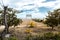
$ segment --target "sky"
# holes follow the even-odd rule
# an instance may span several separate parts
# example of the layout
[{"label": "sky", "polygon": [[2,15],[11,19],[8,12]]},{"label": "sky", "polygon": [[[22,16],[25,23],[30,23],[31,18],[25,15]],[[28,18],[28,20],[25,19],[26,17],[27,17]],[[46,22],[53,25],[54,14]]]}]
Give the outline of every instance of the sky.
[{"label": "sky", "polygon": [[[60,0],[0,0],[0,4],[4,3],[3,4],[15,9],[21,11],[21,13],[17,14],[16,14],[18,18],[28,18],[26,16],[27,14],[33,16],[30,18],[39,18],[43,19],[44,18],[48,15],[48,11],[54,11],[52,10],[60,8]],[[2,1],[3,1],[4,2],[2,2]],[[0,5],[0,6],[1,6],[2,5]]]}]

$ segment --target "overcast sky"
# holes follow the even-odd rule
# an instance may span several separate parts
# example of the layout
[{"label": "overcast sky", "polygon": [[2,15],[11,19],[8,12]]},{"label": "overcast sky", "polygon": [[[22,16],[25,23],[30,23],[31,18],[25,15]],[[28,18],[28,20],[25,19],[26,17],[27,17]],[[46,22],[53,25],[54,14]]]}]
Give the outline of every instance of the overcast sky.
[{"label": "overcast sky", "polygon": [[[18,10],[23,11],[21,13],[17,14],[17,17],[20,18],[26,18],[26,14],[31,14],[32,16],[32,18],[45,18],[49,10],[50,11],[51,11],[55,9],[60,8],[60,0],[3,0],[4,5],[8,5],[8,6]],[[0,4],[2,1],[0,0]]]}]

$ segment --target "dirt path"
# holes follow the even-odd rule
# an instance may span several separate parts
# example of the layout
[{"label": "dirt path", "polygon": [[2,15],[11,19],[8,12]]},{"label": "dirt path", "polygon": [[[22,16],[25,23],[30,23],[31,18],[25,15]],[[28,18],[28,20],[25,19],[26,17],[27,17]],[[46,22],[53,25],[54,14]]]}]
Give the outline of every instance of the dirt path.
[{"label": "dirt path", "polygon": [[[52,31],[51,29],[50,31],[51,27],[48,27],[44,24],[40,22],[41,23],[35,22],[37,26],[33,28],[27,28],[27,24],[30,23],[28,22],[32,20],[24,20],[22,24],[17,26],[15,29],[16,30],[12,29],[15,31],[14,33],[18,39],[19,40],[23,40],[26,35],[25,30],[27,29],[32,30],[31,33],[33,35],[41,34],[44,33]],[[58,31],[53,31],[56,32]]]},{"label": "dirt path", "polygon": [[[14,34],[15,34],[18,39],[19,40],[23,40],[26,35],[25,30],[27,29],[32,30],[31,33],[31,34],[36,35],[36,34],[40,34],[48,32],[52,31],[51,30],[50,31],[51,27],[47,27],[46,25],[41,22],[40,23],[36,22],[34,23],[36,23],[36,27],[32,28],[28,28],[27,26],[30,21],[33,21],[31,20],[24,20],[22,24],[15,27],[16,28],[12,27],[10,30],[10,32]],[[5,26],[1,26],[0,29],[0,31],[3,31],[4,27]],[[56,32],[58,31],[53,31]],[[12,30],[13,30],[13,31],[12,32]]]}]

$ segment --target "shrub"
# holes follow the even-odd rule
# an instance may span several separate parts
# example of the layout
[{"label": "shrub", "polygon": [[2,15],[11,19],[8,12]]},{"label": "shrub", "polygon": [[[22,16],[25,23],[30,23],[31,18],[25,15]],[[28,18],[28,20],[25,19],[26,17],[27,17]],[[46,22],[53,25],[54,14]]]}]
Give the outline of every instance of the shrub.
[{"label": "shrub", "polygon": [[48,37],[48,38],[53,36],[53,33],[49,32],[50,33],[46,33],[45,32],[44,37]]},{"label": "shrub", "polygon": [[30,34],[26,36],[25,39],[26,40],[32,40],[33,36]]},{"label": "shrub", "polygon": [[32,28],[36,26],[36,23],[32,21],[31,21],[29,25],[30,25],[29,28]]},{"label": "shrub", "polygon": [[9,38],[7,39],[9,40],[16,40],[18,39],[14,36]]},{"label": "shrub", "polygon": [[36,35],[38,36],[27,36],[26,39],[29,40],[60,40],[60,34],[55,34],[48,32],[50,33],[45,33],[44,36]]},{"label": "shrub", "polygon": [[33,30],[27,29],[26,28],[25,33],[31,33],[32,31]]},{"label": "shrub", "polygon": [[36,22],[42,22],[44,20],[38,19],[31,19],[34,20]]}]

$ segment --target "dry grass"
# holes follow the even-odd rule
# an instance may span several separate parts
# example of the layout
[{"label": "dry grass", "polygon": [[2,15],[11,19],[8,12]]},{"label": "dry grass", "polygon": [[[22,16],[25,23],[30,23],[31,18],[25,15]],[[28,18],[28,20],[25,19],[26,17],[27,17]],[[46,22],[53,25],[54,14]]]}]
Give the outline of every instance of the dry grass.
[{"label": "dry grass", "polygon": [[[52,27],[48,27],[44,24],[42,23],[34,22],[36,23],[36,27],[32,28],[28,28],[27,25],[28,27],[28,23],[32,20],[26,21],[28,20],[24,20],[22,24],[17,26],[18,27],[12,28],[9,30],[15,35],[17,35],[15,36],[19,39],[17,40],[23,40],[25,36],[29,34],[30,32],[30,34],[35,35],[41,34],[42,35],[45,33],[49,32],[53,32],[54,34],[60,32],[60,30],[57,30],[59,29],[55,27],[54,29],[56,29],[52,31],[51,28]],[[12,31],[13,29],[14,31],[15,32]],[[29,33],[27,33],[28,31]],[[28,29],[28,30],[27,31],[27,29]]]},{"label": "dry grass", "polygon": [[[11,27],[9,28],[10,31],[13,35],[16,35],[16,36],[19,40],[23,40],[23,37],[27,35],[26,31],[30,31],[30,32],[32,35],[38,35],[39,34],[43,35],[44,33],[47,33],[47,32],[53,32],[53,33],[57,33],[60,32],[60,30],[58,28],[55,28],[56,30],[54,30],[53,31],[51,30],[51,27],[47,27],[45,24],[42,23],[35,22],[36,23],[36,26],[34,28],[28,28],[27,26],[28,26],[28,23],[33,20],[30,20],[28,21],[28,20],[24,20],[23,23],[21,25],[16,26],[15,28],[14,27]],[[3,28],[0,28],[2,30]],[[29,29],[29,30],[26,29]],[[26,30],[26,31],[25,31]],[[31,30],[31,31],[30,30]]]}]

